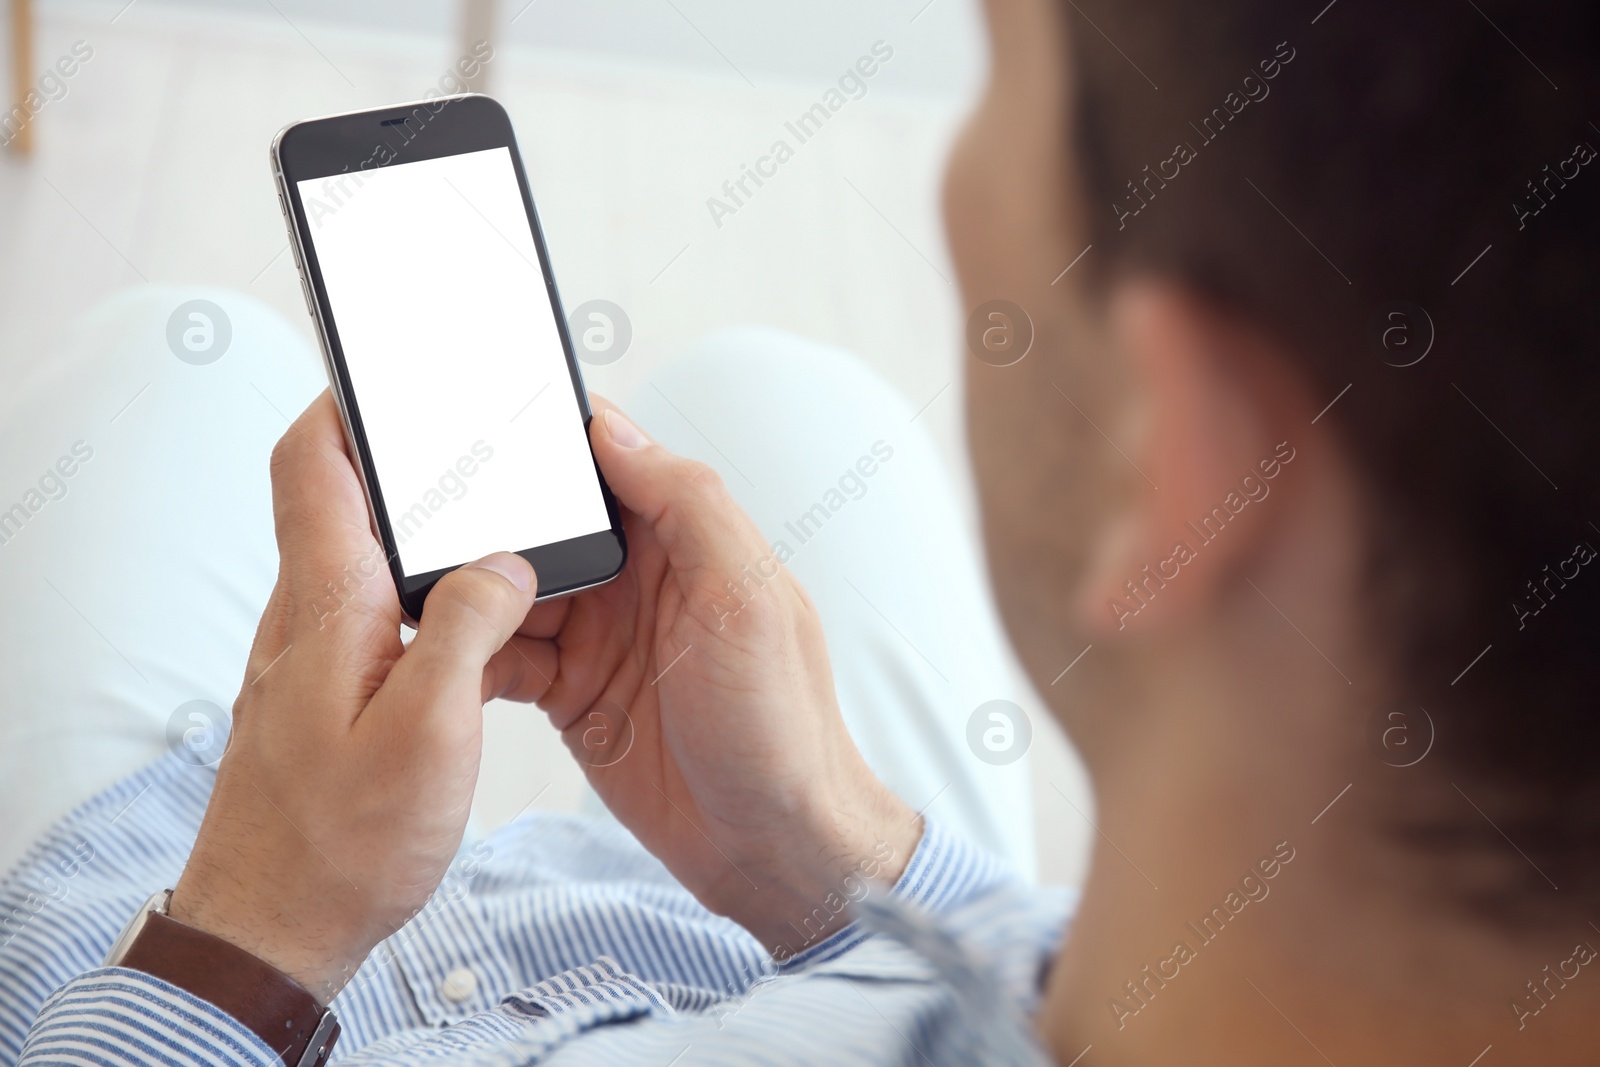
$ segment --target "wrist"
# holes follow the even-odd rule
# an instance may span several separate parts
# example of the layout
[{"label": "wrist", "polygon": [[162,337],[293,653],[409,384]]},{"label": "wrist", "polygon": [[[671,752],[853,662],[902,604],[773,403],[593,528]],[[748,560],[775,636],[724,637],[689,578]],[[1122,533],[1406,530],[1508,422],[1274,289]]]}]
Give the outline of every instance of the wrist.
[{"label": "wrist", "polygon": [[[169,902],[170,917],[242,949],[298,982],[322,1003],[327,1005],[351,978],[374,946],[400,924],[382,925],[397,909],[370,891],[363,892],[344,871],[351,868],[348,848],[341,848],[302,816],[294,820],[249,781],[225,757],[198,837]],[[319,833],[328,847],[316,845],[301,826]]]},{"label": "wrist", "polygon": [[763,867],[768,872],[755,890],[745,881],[738,907],[723,911],[756,936],[779,963],[810,950],[850,924],[854,905],[872,893],[885,891],[897,884],[922,836],[922,819],[873,777],[869,787],[854,791],[850,798],[819,803],[808,821],[808,832],[782,835],[792,844]]},{"label": "wrist", "polygon": [[346,931],[336,931],[326,922],[307,923],[300,918],[300,909],[283,900],[266,901],[204,876],[191,861],[174,889],[166,911],[172,919],[223,940],[252,955],[299,983],[321,1004],[327,1006],[350,978],[372,948],[351,938]]},{"label": "wrist", "polygon": [[152,895],[122,930],[104,964],[140,972],[203,1000],[257,1037],[289,1067],[324,1067],[341,1031],[335,1014],[294,978],[230,942],[171,917],[171,889]]}]

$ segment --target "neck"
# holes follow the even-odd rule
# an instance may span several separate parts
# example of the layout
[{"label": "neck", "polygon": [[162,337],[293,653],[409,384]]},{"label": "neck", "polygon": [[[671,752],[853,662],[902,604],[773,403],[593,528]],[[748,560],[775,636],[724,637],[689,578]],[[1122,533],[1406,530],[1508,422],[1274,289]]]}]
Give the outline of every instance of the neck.
[{"label": "neck", "polygon": [[[1509,845],[1458,865],[1448,876],[1385,828],[1405,803],[1436,806],[1455,796],[1449,784],[1386,765],[1366,748],[1361,697],[1332,686],[1323,700],[1285,665],[1296,662],[1273,634],[1248,637],[1282,671],[1219,672],[1207,665],[1237,661],[1210,647],[1177,664],[1170,687],[1157,675],[1137,717],[1139,743],[1119,735],[1115,759],[1094,759],[1099,834],[1081,906],[1049,979],[1039,1025],[1058,1063],[1069,1064],[1091,1044],[1095,1065],[1346,1063],[1471,1063],[1487,1046],[1514,1052],[1517,1062],[1578,1062],[1578,1047],[1592,1048],[1592,1022],[1600,1008],[1599,931],[1579,916],[1564,924],[1521,931],[1499,930],[1455,903],[1443,887],[1494,867],[1490,881],[1521,879],[1504,865],[1522,863]],[[1250,707],[1278,709],[1272,715],[1249,716]]]}]

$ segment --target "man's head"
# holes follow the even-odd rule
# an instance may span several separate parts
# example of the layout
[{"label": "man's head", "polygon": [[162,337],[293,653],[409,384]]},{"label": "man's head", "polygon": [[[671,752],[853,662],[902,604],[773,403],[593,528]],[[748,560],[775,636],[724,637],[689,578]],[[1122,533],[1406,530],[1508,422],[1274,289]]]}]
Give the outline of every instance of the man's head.
[{"label": "man's head", "polygon": [[[945,200],[968,314],[1033,334],[1021,362],[968,360],[968,415],[992,570],[1004,616],[1022,657],[1091,765],[1104,814],[1174,879],[1294,837],[1313,860],[1302,894],[1393,913],[1394,930],[1271,931],[1267,904],[1249,937],[1319,946],[1339,981],[1359,978],[1361,945],[1399,941],[1407,923],[1459,931],[1451,945],[1557,945],[1577,938],[1600,891],[1600,716],[1587,670],[1600,630],[1600,518],[1593,453],[1600,331],[1600,105],[1600,11],[1573,3],[1537,8],[1445,2],[1398,6],[1360,0],[1292,7],[1252,0],[1213,4],[991,0],[992,82],[952,159]],[[1464,977],[1458,1001],[1482,994],[1501,1013],[1529,975]],[[1090,939],[1087,947],[1136,973],[1139,954]],[[1021,307],[1028,321],[989,318],[992,300]],[[1309,822],[1338,793],[1343,811]],[[1089,644],[1081,664],[1050,683]]]}]

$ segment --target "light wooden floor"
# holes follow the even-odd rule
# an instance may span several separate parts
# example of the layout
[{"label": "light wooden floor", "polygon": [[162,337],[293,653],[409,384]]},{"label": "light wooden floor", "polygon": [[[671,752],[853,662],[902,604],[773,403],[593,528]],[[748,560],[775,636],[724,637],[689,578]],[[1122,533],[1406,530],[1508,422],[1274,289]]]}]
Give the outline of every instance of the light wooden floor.
[{"label": "light wooden floor", "polygon": [[[960,434],[959,312],[936,205],[941,161],[966,102],[958,90],[909,93],[876,86],[848,105],[736,214],[716,225],[705,202],[784,132],[783,124],[816,102],[829,83],[761,77],[754,87],[734,72],[507,44],[491,64],[492,89],[512,114],[568,306],[596,297],[617,302],[634,321],[634,346],[621,362],[587,371],[590,387],[621,399],[685,342],[721,325],[750,322],[776,326],[861,352],[919,408],[966,489]],[[115,2],[41,4],[38,32],[41,67],[85,40],[95,53],[39,117],[34,159],[0,158],[0,389],[9,391],[46,363],[63,326],[110,292],[145,281],[221,283],[254,293],[311,333],[269,177],[266,148],[278,127],[297,118],[420,97],[455,59],[453,42],[440,35],[363,30],[279,16],[163,6],[151,0]],[[548,781],[538,806],[573,808],[582,781],[527,709],[494,707],[477,816],[488,825],[512,816]],[[1053,881],[1078,881],[1091,828],[1067,807],[1056,787],[1090,812],[1083,778],[1036,701],[1034,759],[1042,876]],[[840,71],[881,36],[903,53],[948,47],[903,4],[885,5],[879,32],[836,45]],[[551,758],[530,770],[526,753],[542,751]]]}]

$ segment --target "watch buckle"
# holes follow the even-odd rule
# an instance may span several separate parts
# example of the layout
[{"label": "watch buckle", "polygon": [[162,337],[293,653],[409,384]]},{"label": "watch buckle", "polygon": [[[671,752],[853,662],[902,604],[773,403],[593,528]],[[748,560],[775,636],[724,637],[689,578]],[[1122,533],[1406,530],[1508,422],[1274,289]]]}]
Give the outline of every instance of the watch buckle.
[{"label": "watch buckle", "polygon": [[315,1067],[324,1062],[330,1049],[330,1041],[338,1025],[335,1015],[330,1009],[324,1011],[309,1041],[295,1067]]}]

